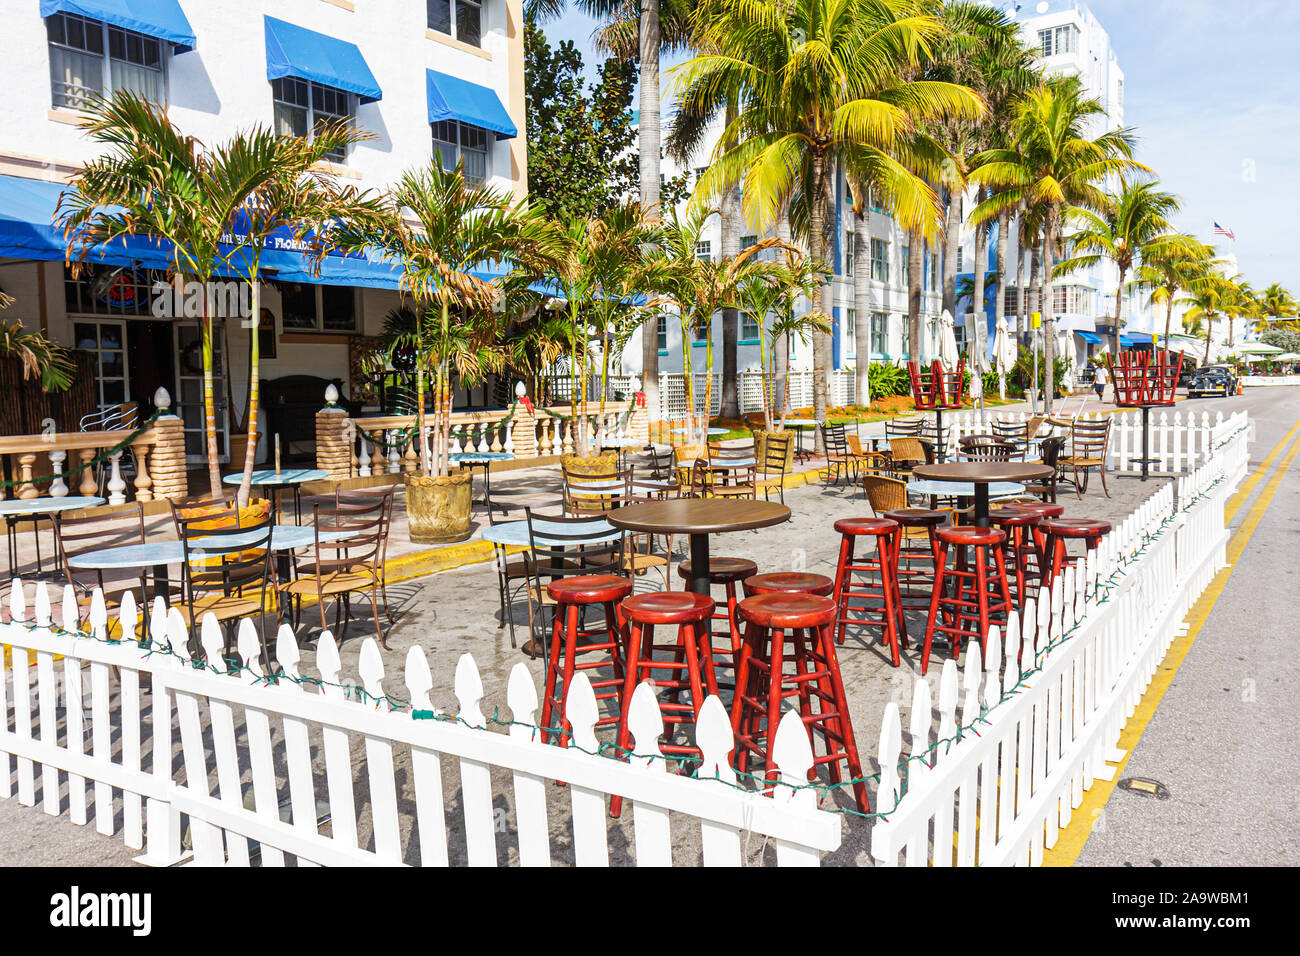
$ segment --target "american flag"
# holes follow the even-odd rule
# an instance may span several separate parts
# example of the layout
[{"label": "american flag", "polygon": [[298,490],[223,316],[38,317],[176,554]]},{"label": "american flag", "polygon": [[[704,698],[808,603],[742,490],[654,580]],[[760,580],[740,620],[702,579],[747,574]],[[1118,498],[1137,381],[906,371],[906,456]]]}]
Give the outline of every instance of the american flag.
[{"label": "american flag", "polygon": [[1222,235],[1227,237],[1231,240],[1235,241],[1235,235],[1230,230],[1226,229],[1216,222],[1214,224],[1214,235]]}]

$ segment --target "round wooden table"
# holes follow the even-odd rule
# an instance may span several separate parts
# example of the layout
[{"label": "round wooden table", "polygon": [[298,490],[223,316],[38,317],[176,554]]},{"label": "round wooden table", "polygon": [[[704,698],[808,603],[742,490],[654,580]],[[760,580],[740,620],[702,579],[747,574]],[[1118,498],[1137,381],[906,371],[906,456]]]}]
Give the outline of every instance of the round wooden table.
[{"label": "round wooden table", "polygon": [[791,513],[787,506],[775,502],[705,498],[701,499],[680,499],[629,505],[609,512],[605,518],[611,525],[630,531],[660,535],[689,534],[692,571],[689,590],[706,595],[710,594],[709,565],[709,535],[771,526],[788,520]]},{"label": "round wooden table", "polygon": [[1044,479],[1050,476],[1053,470],[1051,466],[1033,463],[1013,462],[950,462],[938,464],[914,466],[911,473],[917,478],[938,481],[968,483],[974,485],[975,513],[974,523],[978,526],[989,527],[989,485],[998,482],[1023,482]]}]

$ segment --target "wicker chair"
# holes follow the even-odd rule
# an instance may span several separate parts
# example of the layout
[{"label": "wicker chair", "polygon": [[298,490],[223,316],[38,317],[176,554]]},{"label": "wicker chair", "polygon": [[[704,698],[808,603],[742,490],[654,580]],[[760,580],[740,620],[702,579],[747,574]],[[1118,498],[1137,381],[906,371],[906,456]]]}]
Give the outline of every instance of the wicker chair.
[{"label": "wicker chair", "polygon": [[928,463],[929,457],[921,440],[914,437],[890,438],[890,471],[894,476],[903,475],[909,475],[915,465]]}]

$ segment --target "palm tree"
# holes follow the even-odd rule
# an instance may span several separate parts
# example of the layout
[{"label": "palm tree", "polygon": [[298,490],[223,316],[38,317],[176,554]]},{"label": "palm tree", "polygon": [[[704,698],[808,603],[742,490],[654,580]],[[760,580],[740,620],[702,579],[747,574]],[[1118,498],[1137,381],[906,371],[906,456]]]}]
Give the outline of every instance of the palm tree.
[{"label": "palm tree", "polygon": [[[461,342],[472,342],[477,349],[487,349],[494,340],[493,330],[501,320],[494,313],[504,281],[481,274],[486,263],[512,261],[517,269],[538,267],[545,226],[542,216],[524,204],[512,202],[508,192],[467,183],[460,163],[453,171],[444,170],[438,156],[427,167],[406,171],[385,200],[380,216],[342,224],[334,238],[340,247],[356,251],[370,246],[403,262],[401,289],[415,299],[417,359],[417,433],[424,475],[442,477],[448,475],[451,419],[451,364]],[[432,446],[426,438],[426,371],[433,374],[434,421],[431,428]],[[480,362],[495,362],[497,357],[484,355]],[[450,320],[453,309],[457,312],[455,328]]]},{"label": "palm tree", "polygon": [[1150,290],[1149,301],[1150,305],[1164,304],[1166,308],[1164,337],[1167,344],[1171,329],[1173,305],[1178,294],[1189,289],[1210,267],[1214,250],[1189,235],[1180,235],[1181,242],[1146,252],[1129,285],[1138,284]]},{"label": "palm tree", "polygon": [[[39,380],[43,391],[65,391],[73,381],[74,367],[62,347],[46,338],[41,332],[27,331],[19,320],[0,323],[0,356],[10,356],[16,359],[22,369],[24,380],[34,378]],[[15,301],[11,297],[0,291],[0,311],[6,308]]]},{"label": "palm tree", "polygon": [[1260,295],[1263,308],[1264,316],[1270,325],[1287,325],[1294,328],[1297,324],[1296,318],[1300,313],[1300,306],[1292,296],[1290,292],[1279,283],[1273,283],[1263,290]]},{"label": "palm tree", "polygon": [[[323,126],[317,131],[315,144],[292,138],[280,139],[261,127],[240,135],[221,147],[209,151],[196,137],[184,135],[170,121],[164,107],[122,90],[110,100],[98,100],[87,109],[80,127],[105,152],[72,175],[71,188],[61,196],[57,215],[68,242],[68,259],[79,267],[92,247],[127,236],[145,236],[161,242],[169,259],[168,272],[180,281],[195,280],[204,288],[218,271],[242,274],[249,281],[256,277],[261,245],[268,232],[287,227],[300,234],[323,221],[322,211],[341,195],[325,184],[325,177],[300,178],[325,153],[366,137],[343,126]],[[214,390],[212,317],[205,294],[201,319],[206,446],[211,494],[220,494]],[[247,500],[247,477],[255,450],[251,446],[240,496]],[[248,406],[252,427],[256,428],[256,390]],[[244,235],[236,245],[226,243],[231,234]],[[322,240],[314,240],[317,254],[323,254]]]},{"label": "palm tree", "polygon": [[[742,188],[742,212],[752,229],[765,232],[787,210],[796,233],[804,235],[811,260],[824,262],[837,167],[854,183],[880,183],[889,196],[895,217],[904,227],[933,233],[939,210],[937,198],[918,173],[936,170],[942,153],[928,137],[919,136],[918,124],[954,116],[979,117],[984,108],[978,96],[961,85],[937,81],[906,82],[906,75],[919,69],[944,31],[941,23],[900,0],[791,0],[777,4],[748,0],[717,0],[701,10],[695,38],[699,54],[677,69],[683,107],[707,114],[734,99],[738,108],[736,120],[729,124],[692,201],[702,205],[738,183]],[[814,415],[824,417],[828,400],[829,335],[814,334]],[[822,312],[830,313],[830,287],[824,282],[820,290]]]},{"label": "palm tree", "polygon": [[1189,330],[1189,334],[1199,337],[1202,329],[1206,344],[1204,362],[1208,364],[1213,334],[1213,323],[1223,309],[1224,303],[1232,293],[1230,281],[1216,271],[1210,271],[1193,284],[1190,290],[1192,294],[1179,300],[1179,303],[1190,306],[1183,318],[1184,328]]},{"label": "palm tree", "polygon": [[[1054,368],[1055,326],[1051,317],[1052,277],[1061,225],[1072,206],[1096,210],[1105,208],[1105,200],[1098,183],[1109,175],[1150,170],[1132,159],[1135,138],[1129,129],[1112,130],[1089,139],[1085,126],[1106,113],[1098,100],[1086,97],[1080,80],[1072,75],[1051,78],[1019,101],[1011,127],[1011,147],[989,150],[977,158],[971,180],[987,187],[994,193],[972,211],[971,220],[977,224],[993,219],[1001,210],[1014,208],[1022,202],[1042,214],[1043,304],[1045,369]],[[1047,412],[1052,410],[1053,388],[1045,389]]]},{"label": "palm tree", "polygon": [[[692,206],[683,216],[674,211],[663,227],[658,245],[649,248],[639,277],[644,286],[661,295],[656,305],[669,301],[677,308],[682,327],[683,361],[687,410],[695,432],[691,443],[702,444],[711,408],[713,359],[712,319],[715,313],[728,308],[739,308],[743,305],[742,288],[754,280],[770,281],[778,269],[777,264],[759,257],[759,253],[772,247],[793,251],[793,247],[774,237],[763,238],[733,257],[716,260],[700,258],[695,252],[704,225],[713,210]],[[705,365],[706,379],[703,415],[699,414],[694,399],[693,372],[690,345],[692,329],[705,335]]]},{"label": "palm tree", "polygon": [[1105,204],[1100,214],[1076,206],[1070,213],[1071,219],[1081,226],[1066,239],[1074,254],[1057,264],[1053,274],[1058,276],[1096,265],[1103,258],[1113,261],[1118,269],[1115,309],[1116,334],[1112,341],[1112,353],[1119,357],[1119,329],[1123,323],[1123,307],[1126,276],[1148,259],[1181,255],[1193,255],[1201,244],[1175,232],[1168,218],[1179,210],[1178,197],[1158,189],[1156,182],[1121,181],[1119,196],[1108,195],[1104,197]]},{"label": "palm tree", "polygon": [[602,362],[601,400],[603,409],[611,339],[626,341],[630,323],[638,323],[646,307],[634,303],[634,291],[639,275],[641,247],[656,240],[657,230],[651,212],[636,204],[614,207],[594,218],[577,218],[551,226],[543,247],[547,274],[556,283],[567,313],[571,370],[577,382],[571,390],[571,429],[576,427],[575,450],[580,455],[588,454],[587,416],[579,414],[578,403],[586,399],[590,373],[591,341],[598,338],[601,342]]}]

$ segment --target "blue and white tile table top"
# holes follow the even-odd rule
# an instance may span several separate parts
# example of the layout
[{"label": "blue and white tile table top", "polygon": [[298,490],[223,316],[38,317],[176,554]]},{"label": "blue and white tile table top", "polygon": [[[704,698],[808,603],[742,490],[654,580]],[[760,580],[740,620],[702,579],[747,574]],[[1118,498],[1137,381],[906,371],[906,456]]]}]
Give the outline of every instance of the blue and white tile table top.
[{"label": "blue and white tile table top", "polygon": [[[251,484],[255,486],[291,485],[314,481],[328,480],[329,475],[324,469],[283,469],[278,473],[273,469],[252,471]],[[241,483],[243,476],[242,472],[223,476],[223,484],[236,485]]]},{"label": "blue and white tile table top", "polygon": [[[184,559],[183,544],[178,540],[106,548],[69,557],[68,564],[78,568],[103,570],[148,567],[182,563]],[[272,532],[271,549],[277,551],[286,551],[315,545],[315,530],[312,526],[275,525]],[[255,543],[261,534],[261,530],[254,530],[245,535],[232,535],[220,539],[222,549]],[[349,530],[321,530],[321,541],[336,541],[357,533]]]},{"label": "blue and white tile table top", "polygon": [[0,515],[25,515],[50,514],[64,511],[84,509],[105,504],[105,498],[86,496],[65,496],[63,497],[40,497],[28,499],[11,499],[0,501]]}]

